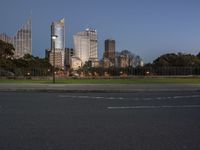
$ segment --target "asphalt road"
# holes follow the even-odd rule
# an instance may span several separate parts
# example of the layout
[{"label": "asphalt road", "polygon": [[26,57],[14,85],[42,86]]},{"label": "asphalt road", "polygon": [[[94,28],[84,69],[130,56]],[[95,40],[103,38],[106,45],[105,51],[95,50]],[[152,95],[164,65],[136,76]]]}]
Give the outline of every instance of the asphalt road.
[{"label": "asphalt road", "polygon": [[124,93],[41,93],[0,92],[0,150],[200,150],[200,92],[187,92],[146,92]]},{"label": "asphalt road", "polygon": [[82,92],[82,93],[86,92],[89,93],[93,92],[114,93],[123,93],[144,92],[175,92],[196,91],[200,92],[200,84],[22,84],[7,83],[3,84],[4,83],[0,84],[0,92],[8,91],[23,92],[59,92],[78,93]]}]

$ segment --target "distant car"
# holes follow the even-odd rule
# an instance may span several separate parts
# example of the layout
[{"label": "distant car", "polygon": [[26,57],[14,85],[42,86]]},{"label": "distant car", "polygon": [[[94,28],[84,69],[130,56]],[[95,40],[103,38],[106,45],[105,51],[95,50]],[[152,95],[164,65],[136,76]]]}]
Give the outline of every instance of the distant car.
[{"label": "distant car", "polygon": [[76,72],[72,72],[70,75],[71,77],[77,79],[75,78],[79,78],[79,74]]},{"label": "distant car", "polygon": [[15,79],[15,74],[13,72],[5,70],[0,70],[0,77],[5,77],[9,79]]}]

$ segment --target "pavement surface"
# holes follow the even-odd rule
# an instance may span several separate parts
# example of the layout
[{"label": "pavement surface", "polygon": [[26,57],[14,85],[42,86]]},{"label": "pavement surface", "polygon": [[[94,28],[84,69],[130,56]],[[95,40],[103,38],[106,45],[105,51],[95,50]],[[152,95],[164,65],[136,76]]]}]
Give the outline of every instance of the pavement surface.
[{"label": "pavement surface", "polygon": [[170,91],[166,92],[162,91],[141,92],[131,93],[65,93],[29,92],[0,92],[0,150],[89,150],[200,150],[200,92],[196,91]]},{"label": "pavement surface", "polygon": [[188,91],[200,91],[200,84],[0,84],[0,91],[34,91],[39,92],[37,91],[44,92],[71,92],[108,92],[106,93],[114,92],[118,92],[123,93],[123,92],[127,93],[144,91],[148,92],[157,91],[183,91],[181,92]]}]

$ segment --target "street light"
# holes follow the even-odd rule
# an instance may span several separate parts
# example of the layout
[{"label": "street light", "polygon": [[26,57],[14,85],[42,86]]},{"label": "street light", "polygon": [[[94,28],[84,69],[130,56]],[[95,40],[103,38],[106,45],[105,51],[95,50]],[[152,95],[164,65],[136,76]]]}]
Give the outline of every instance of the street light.
[{"label": "street light", "polygon": [[52,35],[52,39],[53,43],[52,42],[53,54],[53,70],[52,68],[53,76],[53,83],[55,83],[55,40],[56,40],[58,36],[56,35]]}]

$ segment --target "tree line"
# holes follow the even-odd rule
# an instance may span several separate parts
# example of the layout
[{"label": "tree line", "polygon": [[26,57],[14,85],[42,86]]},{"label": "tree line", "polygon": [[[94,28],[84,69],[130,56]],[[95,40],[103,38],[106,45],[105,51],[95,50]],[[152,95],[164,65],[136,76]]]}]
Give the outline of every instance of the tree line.
[{"label": "tree line", "polygon": [[142,68],[149,71],[143,72],[147,75],[200,75],[200,53],[199,53],[196,55],[181,53],[170,53],[162,55],[154,60],[153,63],[145,64],[144,68]]},{"label": "tree line", "polygon": [[170,54],[165,54],[161,56],[154,60],[152,64],[150,65],[157,67],[200,67],[200,53],[196,55],[180,53],[177,54],[173,53],[168,53]]},{"label": "tree line", "polygon": [[[200,75],[200,51],[197,55],[181,53],[170,53],[162,55],[161,56],[157,58],[151,63],[146,64],[142,67],[136,66],[138,67],[132,67],[132,66],[124,68],[117,68],[113,67],[109,68],[101,68],[103,67],[95,68],[87,68],[89,67],[84,68],[84,67],[79,69],[80,72],[86,72],[94,74],[95,72],[101,75],[105,75],[105,71],[106,72],[112,76],[118,76],[122,74],[131,75]],[[15,50],[12,44],[6,43],[4,41],[0,40],[0,68],[1,70],[5,70],[13,72],[17,75],[25,75],[28,73],[32,75],[39,76],[43,76],[50,75],[52,74],[51,70],[53,66],[49,63],[48,59],[36,57],[31,55],[27,54],[23,57],[18,59],[14,58],[14,52]]]},{"label": "tree line", "polygon": [[46,75],[51,74],[50,72],[52,67],[48,60],[44,58],[35,57],[35,56],[28,54],[25,55],[21,58],[17,58],[19,59],[14,58],[14,53],[15,49],[12,44],[4,42],[5,41],[0,40],[0,70],[13,72],[16,75],[22,76],[31,75]]}]

